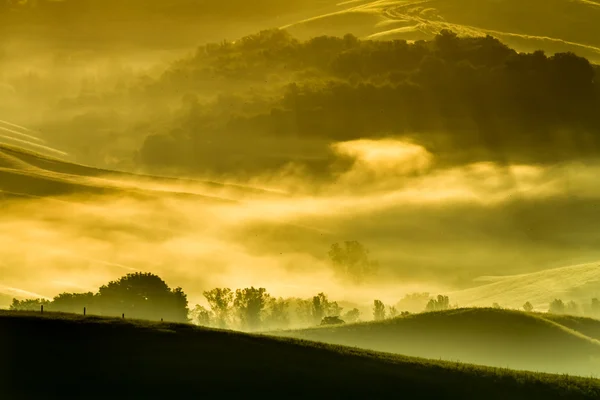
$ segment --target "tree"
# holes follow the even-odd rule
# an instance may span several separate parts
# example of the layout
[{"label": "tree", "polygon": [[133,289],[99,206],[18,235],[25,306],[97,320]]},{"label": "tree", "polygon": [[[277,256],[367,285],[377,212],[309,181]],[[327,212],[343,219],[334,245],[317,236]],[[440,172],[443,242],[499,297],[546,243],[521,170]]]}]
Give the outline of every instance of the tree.
[{"label": "tree", "polygon": [[237,310],[243,328],[251,331],[260,328],[262,321],[262,315],[270,297],[265,288],[256,288],[252,287],[250,288],[240,289],[236,290],[234,301],[234,306]]},{"label": "tree", "polygon": [[319,323],[325,315],[327,307],[328,302],[327,297],[324,293],[319,293],[318,295],[313,297],[312,302],[312,316],[315,323]]},{"label": "tree", "polygon": [[288,310],[289,306],[289,301],[282,298],[277,299],[275,298],[269,298],[268,305],[268,312],[267,317],[265,323],[268,327],[276,329],[282,329],[288,327],[290,322]]},{"label": "tree", "polygon": [[565,313],[572,315],[579,315],[580,313],[580,309],[579,305],[575,302],[573,301],[569,301],[565,306]]},{"label": "tree", "polygon": [[152,320],[164,320],[176,322],[189,322],[188,315],[189,311],[187,297],[181,288],[171,290],[165,282],[158,276],[150,273],[134,273],[125,276],[116,281],[112,281],[100,288],[97,297],[98,310],[105,315],[119,315],[123,313],[132,318]]},{"label": "tree", "polygon": [[523,306],[524,311],[528,312],[532,312],[533,311],[533,307],[531,303],[528,300]]},{"label": "tree", "polygon": [[449,301],[449,297],[447,296],[439,295],[438,294],[437,299],[430,299],[427,305],[425,310],[428,311],[438,311],[447,310],[450,308]]},{"label": "tree", "polygon": [[97,298],[91,291],[87,293],[64,293],[60,294],[54,298],[50,306],[51,310],[55,311],[71,313],[82,313],[85,306],[87,313],[101,312],[100,308],[96,310],[94,306],[96,302]]},{"label": "tree", "polygon": [[356,241],[345,241],[343,246],[337,243],[333,244],[328,254],[333,265],[339,273],[341,273],[345,278],[350,279],[356,282],[361,282],[367,277],[373,274],[378,267],[378,262],[370,260],[368,249],[360,243]]},{"label": "tree", "polygon": [[353,309],[346,312],[343,317],[343,320],[349,323],[355,323],[359,321],[360,316],[360,312],[357,308],[353,308]]},{"label": "tree", "polygon": [[406,294],[396,305],[397,308],[411,312],[420,312],[424,310],[430,299],[430,294],[426,292],[421,293],[414,293]]},{"label": "tree", "polygon": [[385,309],[385,305],[379,300],[374,300],[373,312],[374,320],[376,321],[380,321],[384,319],[385,319],[385,313],[386,315]]},{"label": "tree", "polygon": [[392,319],[398,316],[398,311],[396,307],[394,306],[389,306],[388,309],[388,318]]},{"label": "tree", "polygon": [[314,320],[312,310],[312,303],[313,305],[312,299],[298,299],[296,302],[296,313],[300,321],[306,325],[310,325],[314,323]]},{"label": "tree", "polygon": [[229,323],[234,293],[228,288],[216,288],[209,291],[205,291],[203,294],[209,304],[215,319],[216,326],[220,328],[226,328]]},{"label": "tree", "polygon": [[502,308],[499,303],[495,302],[494,304],[493,302],[492,308],[497,309],[502,309]]},{"label": "tree", "polygon": [[9,310],[14,311],[40,311],[43,305],[46,309],[50,303],[50,301],[46,299],[32,299],[18,300],[15,298],[13,298],[11,306],[10,305]]},{"label": "tree", "polygon": [[196,305],[194,309],[190,313],[192,317],[192,321],[201,326],[211,326],[212,315],[211,311],[200,305]]},{"label": "tree", "polygon": [[328,302],[326,309],[326,316],[340,316],[342,313],[343,307],[340,307],[338,303],[335,301],[331,302]]},{"label": "tree", "polygon": [[549,312],[555,314],[563,314],[565,311],[565,305],[561,299],[554,299],[550,304],[549,308]]}]

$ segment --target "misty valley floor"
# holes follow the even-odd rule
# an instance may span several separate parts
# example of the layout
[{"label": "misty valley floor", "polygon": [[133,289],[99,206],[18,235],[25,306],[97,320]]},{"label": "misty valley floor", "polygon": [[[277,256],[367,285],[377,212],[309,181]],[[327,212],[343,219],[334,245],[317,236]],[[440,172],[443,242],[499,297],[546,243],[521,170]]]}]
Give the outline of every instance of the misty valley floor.
[{"label": "misty valley floor", "polygon": [[510,399],[596,398],[600,397],[600,381],[591,379],[478,367],[465,364],[423,360],[318,343],[198,328],[189,325],[120,320],[59,314],[38,314],[1,312],[0,317],[0,351],[2,363],[0,394],[1,399],[58,398],[178,398],[182,396],[217,396],[221,397],[246,396],[269,398],[380,398],[392,396],[406,398],[461,398]]}]

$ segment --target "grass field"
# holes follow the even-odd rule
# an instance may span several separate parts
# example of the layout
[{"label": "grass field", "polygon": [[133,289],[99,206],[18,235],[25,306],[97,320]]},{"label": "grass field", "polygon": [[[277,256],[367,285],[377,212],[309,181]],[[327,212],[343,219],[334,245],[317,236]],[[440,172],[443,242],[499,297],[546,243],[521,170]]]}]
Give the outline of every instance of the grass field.
[{"label": "grass field", "polygon": [[400,354],[473,363],[477,364],[547,372],[576,374],[584,376],[598,376],[600,372],[600,342],[586,335],[592,331],[591,323],[584,324],[585,329],[574,330],[580,326],[569,322],[567,317],[554,317],[546,318],[544,314],[529,314],[524,312],[481,308],[477,309],[461,309],[410,315],[389,320],[333,327],[322,327],[276,333],[277,335]]},{"label": "grass field", "polygon": [[253,395],[263,398],[380,398],[396,395],[411,399],[422,398],[551,399],[556,398],[591,399],[600,397],[600,382],[594,379],[514,371],[405,357],[316,343],[197,328],[188,325],[107,319],[78,316],[0,312],[0,351],[2,363],[0,395],[3,399],[49,398],[167,398],[216,396],[228,398]]},{"label": "grass field", "polygon": [[462,306],[489,306],[496,302],[504,307],[520,309],[528,300],[538,311],[547,311],[550,303],[556,298],[560,298],[564,300],[574,300],[581,304],[589,304],[592,298],[600,296],[600,270],[598,262],[582,264],[550,269],[531,273],[506,276],[480,278],[480,285],[470,288],[453,292],[447,294],[452,300]]}]

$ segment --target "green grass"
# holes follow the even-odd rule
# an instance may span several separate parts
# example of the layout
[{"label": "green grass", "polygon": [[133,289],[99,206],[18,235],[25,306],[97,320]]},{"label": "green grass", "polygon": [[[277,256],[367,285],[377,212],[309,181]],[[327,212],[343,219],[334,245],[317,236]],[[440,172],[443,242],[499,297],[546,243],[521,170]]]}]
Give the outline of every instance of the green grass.
[{"label": "green grass", "polygon": [[479,367],[465,364],[426,360],[303,341],[199,328],[182,324],[160,323],[68,315],[0,312],[0,338],[1,370],[0,398],[15,399],[28,398],[142,398],[221,397],[243,396],[254,398],[379,398],[391,396],[406,398],[461,398],[509,399],[598,398],[600,394],[600,381],[592,379]]},{"label": "green grass", "polygon": [[274,333],[280,336],[292,337],[406,355],[466,362],[484,365],[545,372],[575,374],[585,376],[600,376],[600,342],[566,326],[538,315],[515,311],[488,309],[458,309],[454,310],[419,314],[383,321],[332,327],[323,327]]}]

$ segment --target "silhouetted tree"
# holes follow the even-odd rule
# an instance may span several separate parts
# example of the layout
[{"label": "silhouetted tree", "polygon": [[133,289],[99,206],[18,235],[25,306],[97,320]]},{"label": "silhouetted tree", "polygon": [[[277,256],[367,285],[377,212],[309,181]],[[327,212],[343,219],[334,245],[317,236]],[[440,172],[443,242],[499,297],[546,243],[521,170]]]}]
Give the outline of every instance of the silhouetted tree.
[{"label": "silhouetted tree", "polygon": [[526,302],[523,306],[524,311],[529,312],[533,311],[533,307],[531,303],[529,302],[530,301]]},{"label": "silhouetted tree", "polygon": [[313,309],[313,303],[312,299],[298,299],[296,302],[296,313],[298,317],[301,322],[307,325],[311,325],[315,322],[313,316],[312,307]]},{"label": "silhouetted tree", "polygon": [[331,301],[327,303],[326,315],[329,316],[339,316],[342,314],[343,308],[335,301]]},{"label": "silhouetted tree", "polygon": [[220,328],[226,328],[230,322],[230,314],[233,304],[233,299],[234,295],[230,288],[216,288],[209,291],[205,291],[203,294],[207,301],[214,315],[216,326]]},{"label": "silhouetted tree", "polygon": [[380,321],[384,319],[385,319],[385,313],[386,315],[385,309],[385,305],[379,300],[374,300],[373,312],[374,320],[376,321]]},{"label": "silhouetted tree", "polygon": [[549,310],[550,313],[559,314],[564,314],[565,310],[565,305],[561,299],[555,299],[550,303]]},{"label": "silhouetted tree", "polygon": [[398,316],[398,311],[396,307],[394,306],[390,306],[389,305],[387,315],[388,313],[388,318],[392,319]]},{"label": "silhouetted tree", "polygon": [[349,323],[355,323],[359,321],[360,316],[360,312],[357,308],[353,308],[353,309],[346,312],[343,316],[343,320]]},{"label": "silhouetted tree", "polygon": [[430,299],[427,305],[425,310],[428,311],[437,311],[448,310],[450,307],[449,298],[448,296],[438,295],[436,299]]},{"label": "silhouetted tree", "polygon": [[250,331],[259,329],[262,322],[262,315],[269,301],[270,297],[265,288],[256,288],[252,287],[250,288],[240,289],[236,290],[234,301],[234,306],[237,310],[241,323],[242,327]]},{"label": "silhouetted tree", "polygon": [[424,310],[430,299],[430,294],[426,292],[421,293],[411,293],[404,296],[395,306],[399,309],[415,312],[420,312]]},{"label": "silhouetted tree", "polygon": [[187,297],[181,288],[171,290],[165,282],[158,276],[150,273],[134,273],[125,276],[116,281],[112,281],[100,288],[95,303],[102,314],[117,316],[123,314],[130,318],[154,320],[164,319],[165,321],[182,322],[188,322],[188,306]]},{"label": "silhouetted tree", "polygon": [[288,327],[290,321],[288,309],[289,309],[289,301],[282,298],[277,299],[270,297],[268,303],[268,310],[267,317],[265,323],[269,328],[282,329]]},{"label": "silhouetted tree", "polygon": [[315,323],[320,323],[326,315],[327,311],[329,302],[327,297],[324,293],[320,293],[312,298],[312,316]]},{"label": "silhouetted tree", "polygon": [[572,315],[579,315],[580,313],[580,309],[579,305],[575,302],[573,301],[569,301],[565,306],[565,313]]},{"label": "silhouetted tree", "polygon": [[190,313],[192,317],[192,321],[201,326],[211,326],[212,312],[204,307],[200,305],[196,305],[194,309]]},{"label": "silhouetted tree", "polygon": [[502,308],[499,303],[495,302],[494,304],[493,302],[492,308],[497,309],[502,309]]},{"label": "silhouetted tree", "polygon": [[378,262],[370,260],[368,249],[360,243],[356,241],[345,241],[343,246],[337,243],[333,244],[329,252],[330,259],[335,268],[345,276],[357,282],[362,282],[368,276],[372,275],[376,270],[378,266]]},{"label": "silhouetted tree", "polygon": [[13,299],[11,304],[8,310],[15,311],[40,311],[42,304],[46,309],[51,301],[44,299],[29,299],[21,300]]},{"label": "silhouetted tree", "polygon": [[91,291],[87,293],[64,293],[60,294],[54,298],[49,308],[53,311],[72,313],[82,313],[84,306],[88,314],[98,312],[102,312],[101,308],[96,309],[95,304],[98,299]]}]

